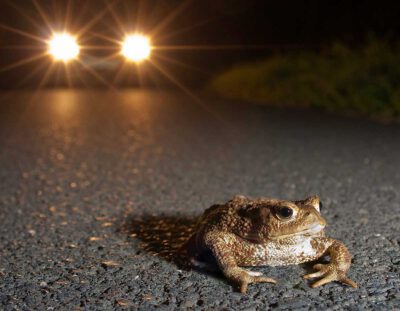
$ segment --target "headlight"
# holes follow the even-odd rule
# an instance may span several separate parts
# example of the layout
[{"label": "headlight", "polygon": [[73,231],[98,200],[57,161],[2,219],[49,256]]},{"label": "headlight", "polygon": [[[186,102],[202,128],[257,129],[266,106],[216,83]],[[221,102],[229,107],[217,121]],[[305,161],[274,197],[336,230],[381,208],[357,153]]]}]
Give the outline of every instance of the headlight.
[{"label": "headlight", "polygon": [[52,56],[54,60],[67,62],[77,58],[80,52],[80,48],[75,37],[67,33],[55,33],[48,43],[48,53]]},{"label": "headlight", "polygon": [[149,38],[139,34],[134,34],[136,35],[131,35],[127,36],[122,44],[121,53],[127,60],[137,62],[143,61],[149,57],[151,53],[151,46]]}]

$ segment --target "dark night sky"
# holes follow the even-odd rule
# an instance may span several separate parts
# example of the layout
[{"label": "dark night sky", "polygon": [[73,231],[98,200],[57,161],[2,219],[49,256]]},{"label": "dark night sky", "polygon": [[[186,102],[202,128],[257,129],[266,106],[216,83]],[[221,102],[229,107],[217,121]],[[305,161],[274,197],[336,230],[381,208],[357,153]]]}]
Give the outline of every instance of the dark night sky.
[{"label": "dark night sky", "polygon": [[[118,49],[118,45],[101,38],[105,36],[117,39],[122,37],[118,24],[131,31],[137,29],[146,33],[158,30],[153,38],[154,45],[199,45],[208,47],[218,45],[264,45],[264,49],[252,49],[248,48],[219,50],[205,49],[158,51],[154,55],[159,63],[171,73],[190,84],[203,83],[214,73],[236,62],[258,59],[277,52],[297,51],[303,49],[320,49],[334,41],[341,40],[353,46],[361,45],[369,31],[375,33],[378,37],[389,36],[393,39],[398,38],[400,26],[399,11],[393,1],[279,1],[233,0],[229,1],[215,0],[190,1],[160,0],[125,1],[79,0],[81,1],[39,0],[37,2],[53,28],[60,29],[69,14],[68,28],[72,33],[81,30],[89,21],[94,20],[82,35],[80,44],[106,47],[101,49],[85,50],[83,58],[90,61],[90,66],[108,82],[113,81],[122,63],[120,59],[103,60]],[[0,1],[0,67],[4,68],[15,62],[24,60],[42,51],[45,46],[41,43],[9,31],[8,26],[42,38],[47,38],[50,32],[34,4],[29,0]],[[0,86],[4,87],[35,86],[51,62],[47,58],[13,69],[0,72]],[[117,81],[123,85],[133,85],[137,82],[135,69],[123,73]],[[153,68],[147,68],[146,79],[164,85],[166,80]],[[79,71],[79,78],[91,84],[96,84],[95,79],[86,77],[89,73],[82,67]],[[37,68],[37,73],[22,83],[23,77]],[[58,78],[63,83],[63,71]],[[187,65],[176,65],[176,61]],[[171,13],[176,15],[169,19]],[[68,1],[71,5],[68,11]],[[55,79],[49,79],[53,84]]]}]

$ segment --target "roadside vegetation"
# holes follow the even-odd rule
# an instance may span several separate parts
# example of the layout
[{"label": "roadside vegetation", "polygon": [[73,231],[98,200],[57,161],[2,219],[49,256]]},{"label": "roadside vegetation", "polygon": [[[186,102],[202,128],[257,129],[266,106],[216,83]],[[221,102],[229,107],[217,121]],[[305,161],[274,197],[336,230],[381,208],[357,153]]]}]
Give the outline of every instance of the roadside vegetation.
[{"label": "roadside vegetation", "polygon": [[319,53],[313,52],[306,52],[274,55],[263,61],[246,64],[239,64],[215,77],[209,84],[210,89],[225,98],[257,102],[274,106],[315,107],[331,112],[348,115],[360,115],[387,121],[400,121],[400,44],[394,45],[387,42],[371,38],[364,47],[357,49],[351,49],[342,44],[336,43],[327,51]]}]

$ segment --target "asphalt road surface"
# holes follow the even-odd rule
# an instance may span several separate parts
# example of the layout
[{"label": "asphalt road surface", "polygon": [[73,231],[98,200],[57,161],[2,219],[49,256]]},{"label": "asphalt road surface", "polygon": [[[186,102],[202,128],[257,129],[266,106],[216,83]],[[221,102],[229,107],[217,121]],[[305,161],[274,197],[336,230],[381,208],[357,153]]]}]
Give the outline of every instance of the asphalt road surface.
[{"label": "asphalt road surface", "polygon": [[[361,120],[340,118],[313,111],[287,111],[246,104],[205,100],[199,101],[175,92],[133,91],[49,91],[1,94],[0,119],[0,310],[54,310],[67,309],[106,310],[122,308],[149,310],[204,309],[255,310],[276,309],[383,310],[400,307],[400,206],[400,128]],[[345,242],[354,257],[349,276],[360,285],[356,290],[335,282],[313,290],[301,276],[311,268],[307,265],[280,267],[262,267],[254,269],[278,280],[278,284],[250,284],[247,296],[240,294],[220,275],[189,269],[177,261],[176,250],[189,233],[197,216],[212,203],[228,201],[234,194],[300,199],[312,194],[320,194],[324,204],[323,213],[328,222],[327,234]]]}]

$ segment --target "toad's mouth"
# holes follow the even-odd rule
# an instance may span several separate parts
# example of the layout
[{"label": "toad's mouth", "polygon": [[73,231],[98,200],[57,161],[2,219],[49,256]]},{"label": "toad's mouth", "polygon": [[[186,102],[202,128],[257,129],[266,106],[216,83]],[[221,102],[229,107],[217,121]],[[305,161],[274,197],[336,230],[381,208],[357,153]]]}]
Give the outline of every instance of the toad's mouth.
[{"label": "toad's mouth", "polygon": [[322,231],[325,227],[325,225],[319,224],[317,224],[307,229],[303,230],[288,234],[276,236],[271,236],[271,238],[276,239],[280,239],[294,236],[301,235],[307,235],[316,234]]},{"label": "toad's mouth", "polygon": [[317,224],[310,228],[299,232],[295,234],[304,234],[313,233],[317,233],[321,231],[325,228],[325,225]]}]

